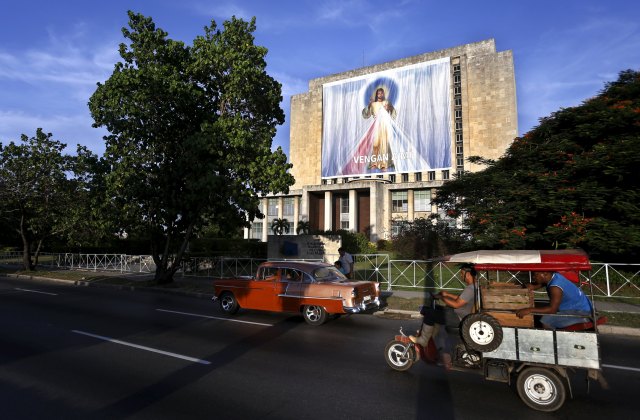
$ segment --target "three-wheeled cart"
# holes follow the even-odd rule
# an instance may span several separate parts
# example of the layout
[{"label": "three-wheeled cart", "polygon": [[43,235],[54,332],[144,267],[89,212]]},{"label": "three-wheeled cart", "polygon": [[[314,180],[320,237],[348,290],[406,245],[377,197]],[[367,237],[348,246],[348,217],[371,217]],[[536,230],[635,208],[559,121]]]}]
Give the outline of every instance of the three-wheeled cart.
[{"label": "three-wheeled cart", "polygon": [[[606,387],[601,371],[597,325],[605,320],[598,317],[594,308],[588,322],[573,325],[563,330],[547,330],[538,326],[532,314],[521,319],[515,315],[515,310],[534,305],[533,292],[524,287],[531,280],[532,272],[539,271],[558,272],[584,288],[589,288],[588,294],[593,296],[590,275],[591,266],[587,254],[581,250],[555,250],[551,251],[507,250],[495,251],[491,250],[455,254],[440,259],[450,263],[473,263],[477,273],[476,312],[465,317],[460,324],[460,334],[466,355],[474,354],[468,366],[483,374],[486,380],[500,381],[511,384],[515,380],[518,394],[529,407],[542,411],[554,411],[560,408],[571,391],[570,372],[579,371],[586,374],[586,381],[595,380]],[[388,344],[385,351],[388,364],[396,370],[405,370],[421,355],[427,353],[402,335]]]}]

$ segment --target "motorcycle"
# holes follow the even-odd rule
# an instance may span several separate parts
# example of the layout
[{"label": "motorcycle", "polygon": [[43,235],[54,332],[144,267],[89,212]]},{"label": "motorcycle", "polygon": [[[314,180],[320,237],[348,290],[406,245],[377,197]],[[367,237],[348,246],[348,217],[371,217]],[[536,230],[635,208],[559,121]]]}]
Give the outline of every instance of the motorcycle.
[{"label": "motorcycle", "polygon": [[[405,371],[411,368],[413,364],[420,360],[424,361],[428,364],[437,364],[440,359],[439,351],[432,336],[425,347],[412,341],[403,331],[403,327],[400,327],[399,334],[395,335],[393,339],[388,342],[385,347],[385,358],[389,366],[396,371]],[[472,368],[476,368],[480,366],[481,357],[479,353],[466,347],[464,341],[460,344],[456,344],[453,354],[451,368],[457,367]],[[425,300],[432,309],[438,308],[434,295],[429,293]],[[416,336],[420,335],[421,329],[417,329]],[[446,329],[446,326],[440,326],[440,328]],[[442,332],[448,335],[448,332]]]}]

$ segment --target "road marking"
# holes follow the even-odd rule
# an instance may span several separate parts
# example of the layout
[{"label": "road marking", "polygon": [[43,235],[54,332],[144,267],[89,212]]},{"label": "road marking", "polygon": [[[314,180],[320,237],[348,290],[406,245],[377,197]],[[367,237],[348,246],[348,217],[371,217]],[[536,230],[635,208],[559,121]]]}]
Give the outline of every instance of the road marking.
[{"label": "road marking", "polygon": [[77,330],[72,330],[72,332],[79,334],[114,343],[160,354],[185,360],[195,362],[201,364],[209,365],[211,362],[204,360],[191,357],[148,347],[135,344],[111,338]]},{"label": "road marking", "polygon": [[604,364],[601,366],[604,367],[614,369],[625,370],[637,372],[640,372],[640,368],[635,368],[629,367],[612,365]]},{"label": "road marking", "polygon": [[272,328],[273,324],[262,323],[225,318],[198,314],[185,312],[161,309],[155,309],[158,311],[178,314],[197,317],[233,322],[249,324],[263,326],[268,326]]},{"label": "road marking", "polygon": [[57,293],[53,293],[40,291],[28,289],[18,288],[14,288],[15,290],[27,292],[43,294],[55,296],[59,295]]}]

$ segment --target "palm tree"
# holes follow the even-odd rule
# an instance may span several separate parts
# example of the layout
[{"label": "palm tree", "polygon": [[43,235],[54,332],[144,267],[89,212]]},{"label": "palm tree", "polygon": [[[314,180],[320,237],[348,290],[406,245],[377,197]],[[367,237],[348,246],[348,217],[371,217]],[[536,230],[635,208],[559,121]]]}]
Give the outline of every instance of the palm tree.
[{"label": "palm tree", "polygon": [[305,234],[303,235],[309,234],[311,226],[309,221],[300,220],[296,228],[296,234],[300,235],[301,234]]},{"label": "palm tree", "polygon": [[281,235],[285,233],[289,233],[290,228],[289,227],[289,223],[287,219],[283,219],[277,218],[272,221],[271,225],[271,229],[275,235]]}]

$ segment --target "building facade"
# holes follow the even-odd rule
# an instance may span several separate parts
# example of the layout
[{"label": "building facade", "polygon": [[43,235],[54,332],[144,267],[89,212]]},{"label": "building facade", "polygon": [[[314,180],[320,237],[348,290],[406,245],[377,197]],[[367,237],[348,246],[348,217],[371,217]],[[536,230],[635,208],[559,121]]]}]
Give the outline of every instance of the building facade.
[{"label": "building facade", "polygon": [[367,234],[372,242],[382,239],[390,239],[403,223],[439,212],[432,201],[441,185],[458,173],[483,169],[467,161],[468,156],[480,156],[491,159],[500,158],[518,133],[514,65],[511,51],[496,52],[495,40],[491,39],[310,80],[308,92],[291,97],[290,126],[290,160],[295,183],[288,195],[266,197],[262,202],[265,219],[256,219],[245,233],[246,237],[267,241],[273,219],[287,219],[291,233],[295,235],[300,221],[307,223],[311,231],[348,230]]}]

